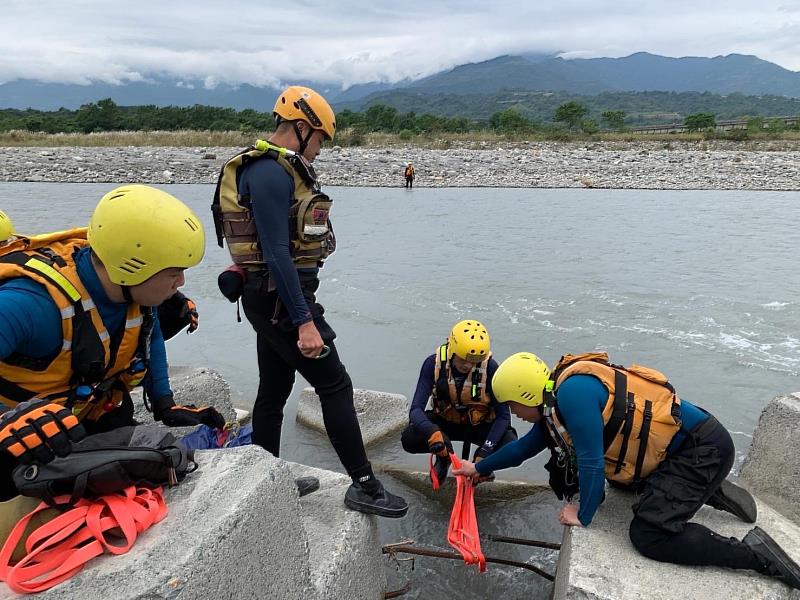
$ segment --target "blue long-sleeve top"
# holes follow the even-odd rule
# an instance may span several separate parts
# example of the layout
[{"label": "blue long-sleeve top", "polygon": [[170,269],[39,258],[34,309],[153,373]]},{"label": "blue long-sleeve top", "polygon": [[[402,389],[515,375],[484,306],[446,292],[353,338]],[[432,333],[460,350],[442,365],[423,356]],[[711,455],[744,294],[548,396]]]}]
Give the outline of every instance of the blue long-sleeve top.
[{"label": "blue long-sleeve top", "polygon": [[[263,159],[249,164],[241,173],[238,188],[241,196],[249,195],[262,253],[281,300],[295,326],[311,321],[312,315],[302,292],[297,269],[292,261],[288,220],[289,210],[294,198],[294,183],[292,178],[275,160]],[[317,273],[318,269],[300,269],[301,272]]]},{"label": "blue long-sleeve top", "polygon": [[[558,389],[557,398],[558,406],[566,424],[577,457],[580,494],[579,520],[585,527],[590,524],[603,497],[604,485],[603,419],[602,412],[608,399],[608,391],[599,379],[592,375],[573,375],[562,382]],[[483,475],[504,468],[519,466],[523,461],[536,455],[546,448],[548,436],[545,423],[539,420],[525,436],[505,446],[491,456],[476,464],[477,471]],[[708,418],[708,414],[685,400],[681,398],[681,412],[682,428],[673,438],[667,450],[668,455],[678,448],[685,437],[685,433]]]},{"label": "blue long-sleeve top", "polygon": [[[63,341],[62,326],[60,312],[45,288],[37,282],[24,277],[12,279],[0,285],[0,361],[16,352],[32,358],[51,359],[59,354]],[[108,333],[113,338],[124,330],[127,313],[127,304],[113,302],[106,294],[91,262],[90,248],[83,248],[76,255],[77,272],[95,304]],[[148,374],[143,383],[149,396],[155,399],[172,394],[169,382],[167,357],[163,337],[154,311],[155,324],[151,340],[151,354]]]},{"label": "blue long-sleeve top", "polygon": [[[426,358],[422,365],[419,377],[409,413],[409,418],[414,427],[424,433],[425,437],[430,437],[438,428],[429,418],[425,412],[434,384],[436,354],[432,354]],[[486,382],[486,390],[490,400],[490,406],[494,409],[496,417],[490,429],[482,448],[487,454],[492,452],[510,425],[511,421],[511,414],[507,405],[496,400],[491,387],[491,381],[499,364],[491,357],[487,365]],[[457,392],[461,390],[468,375],[460,373],[457,369],[452,368],[452,373],[456,386]]]}]

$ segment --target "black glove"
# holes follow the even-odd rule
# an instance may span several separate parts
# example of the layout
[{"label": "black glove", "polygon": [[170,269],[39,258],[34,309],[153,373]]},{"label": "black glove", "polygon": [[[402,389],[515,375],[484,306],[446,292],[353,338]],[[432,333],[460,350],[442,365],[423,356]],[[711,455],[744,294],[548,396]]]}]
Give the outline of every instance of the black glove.
[{"label": "black glove", "polygon": [[38,462],[43,463],[49,462],[57,456],[66,456],[72,451],[72,442],[77,442],[85,437],[85,430],[71,411],[63,406],[40,399],[34,399],[22,403],[0,415],[0,447],[22,463]]},{"label": "black glove", "polygon": [[475,452],[473,456],[473,462],[476,463],[490,455],[490,451],[483,448],[484,447],[479,447]]},{"label": "black glove", "polygon": [[189,325],[187,331],[190,334],[197,330],[199,326],[199,315],[197,310],[197,306],[194,301],[189,298],[186,298],[184,309],[189,321]]},{"label": "black glove", "polygon": [[206,406],[198,407],[191,405],[175,405],[174,401],[172,396],[166,396],[153,402],[153,411],[155,420],[160,421],[170,427],[193,426],[203,424],[216,429],[222,429],[225,425],[225,419],[215,408]]},{"label": "black glove", "polygon": [[448,438],[438,429],[428,438],[429,451],[433,454],[443,457],[447,457],[452,446]]},{"label": "black glove", "polygon": [[171,339],[181,331],[188,326],[187,333],[192,333],[198,328],[199,320],[196,304],[178,290],[175,294],[158,306],[157,310],[160,327],[165,340]]}]

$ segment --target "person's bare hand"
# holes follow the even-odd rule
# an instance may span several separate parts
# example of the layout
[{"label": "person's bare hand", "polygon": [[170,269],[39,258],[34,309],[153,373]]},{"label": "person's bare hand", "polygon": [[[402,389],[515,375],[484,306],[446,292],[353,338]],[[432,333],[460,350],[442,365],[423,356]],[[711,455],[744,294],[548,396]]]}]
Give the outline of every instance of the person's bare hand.
[{"label": "person's bare hand", "polygon": [[324,344],[317,328],[313,321],[310,321],[299,326],[299,338],[297,344],[302,355],[308,358],[316,358],[322,352]]}]

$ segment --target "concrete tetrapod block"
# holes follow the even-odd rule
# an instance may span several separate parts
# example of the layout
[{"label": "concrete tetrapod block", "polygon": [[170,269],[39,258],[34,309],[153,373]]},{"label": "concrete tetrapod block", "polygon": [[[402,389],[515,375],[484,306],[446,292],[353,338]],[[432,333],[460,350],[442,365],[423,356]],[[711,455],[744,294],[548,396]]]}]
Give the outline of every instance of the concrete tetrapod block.
[{"label": "concrete tetrapod block", "polygon": [[[257,446],[197,452],[199,470],[188,476],[179,486],[169,489],[166,496],[169,513],[163,521],[140,535],[130,552],[120,556],[103,556],[93,560],[74,578],[36,597],[45,599],[74,600],[146,600],[160,599],[203,600],[211,598],[306,600],[315,596],[309,565],[309,549],[305,531],[299,524],[301,511],[293,476],[287,464]],[[2,585],[0,600],[19,598]]]},{"label": "concrete tetrapod block", "polygon": [[[193,404],[197,406],[214,406],[228,422],[236,421],[236,413],[231,401],[230,387],[220,374],[212,369],[177,366],[170,368],[169,373],[171,386],[174,394],[174,399],[177,404]],[[141,388],[137,388],[131,394],[134,404],[134,418],[141,423],[154,423],[153,416],[144,406]],[[173,432],[177,435],[182,435],[192,431],[194,427],[173,428]]]},{"label": "concrete tetrapod block", "polygon": [[748,488],[786,516],[800,523],[800,445],[800,392],[776,397],[762,411],[746,458],[740,471],[739,478]]},{"label": "concrete tetrapod block", "polygon": [[[630,542],[628,531],[633,514],[631,508],[635,496],[619,490],[606,489],[607,497],[588,528],[565,528],[557,571],[553,599],[558,600],[699,600],[714,599],[737,600],[780,600],[800,597],[800,593],[773,579],[748,570],[735,570],[713,567],[692,567],[654,561],[640,555]],[[795,561],[800,561],[800,528],[757,499],[758,508],[758,525],[773,537]],[[733,515],[704,506],[693,519],[722,535],[740,539],[754,526],[739,520]]]},{"label": "concrete tetrapod block", "polygon": [[342,474],[293,463],[288,463],[295,477],[312,476],[320,479],[320,489],[300,499],[302,510],[302,525],[308,536],[311,578],[320,600],[382,600],[386,589],[386,580],[376,518],[348,509],[343,502],[345,493],[351,482],[350,478]]},{"label": "concrete tetrapod block", "polygon": [[[404,395],[361,389],[354,389],[354,403],[365,446],[369,445],[406,426],[408,422],[408,401]],[[299,423],[323,433],[325,430],[319,398],[313,388],[306,388],[301,392],[296,419]]]}]

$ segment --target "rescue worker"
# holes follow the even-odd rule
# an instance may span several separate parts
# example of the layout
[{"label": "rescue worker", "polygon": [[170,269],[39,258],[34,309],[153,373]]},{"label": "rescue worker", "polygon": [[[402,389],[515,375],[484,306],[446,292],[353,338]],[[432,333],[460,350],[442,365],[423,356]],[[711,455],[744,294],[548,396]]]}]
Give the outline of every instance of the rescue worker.
[{"label": "rescue worker", "polygon": [[11,240],[15,233],[13,224],[10,218],[2,211],[0,211],[0,246]]},{"label": "rescue worker", "polygon": [[[223,167],[212,208],[220,247],[225,237],[233,260],[243,275],[227,272],[242,289],[241,301],[247,318],[256,332],[260,383],[252,415],[254,442],[279,457],[284,407],[294,385],[297,371],[313,386],[319,397],[328,438],[353,482],[345,494],[345,504],[352,509],[387,517],[402,517],[408,511],[405,500],[388,492],[375,476],[367,457],[354,407],[352,383],[334,345],[335,334],[323,315],[323,307],[316,302],[320,267],[335,248],[335,238],[329,217],[332,200],[321,191],[311,164],[321,151],[322,144],[333,139],[336,129],[335,114],[323,97],[307,87],[291,86],[280,94],[273,109],[277,127],[267,142],[259,141],[255,146],[231,158]],[[227,290],[227,297],[235,299],[235,291]]]},{"label": "rescue worker", "polygon": [[224,426],[224,420],[214,408],[175,405],[170,387],[166,353],[155,307],[174,295],[184,283],[184,270],[200,263],[206,246],[202,223],[184,203],[163,191],[143,185],[125,185],[105,194],[94,211],[89,227],[31,237],[19,236],[0,249],[0,449],[0,494],[6,498],[16,493],[9,475],[18,462],[45,462],[70,452],[71,444],[84,436],[134,424],[130,389],[141,384],[156,419],[171,427],[204,424],[214,427]]},{"label": "rescue worker", "polygon": [[408,163],[404,170],[405,186],[407,188],[413,188],[413,182],[415,175],[415,171],[412,163]]},{"label": "rescue worker", "polygon": [[508,403],[513,414],[535,425],[529,433],[476,465],[467,462],[455,473],[474,477],[499,469],[516,466],[550,446],[566,455],[568,463],[576,462],[580,495],[579,506],[567,502],[558,514],[561,524],[588,528],[604,496],[604,477],[615,485],[630,486],[639,492],[629,530],[630,539],[639,552],[653,560],[696,566],[713,566],[752,570],[775,577],[793,588],[800,589],[800,568],[761,527],[754,527],[741,541],[719,535],[699,523],[688,522],[704,503],[731,513],[752,524],[757,516],[756,504],[748,492],[726,480],[736,454],[729,432],[710,413],[678,396],[666,377],[656,370],[636,365],[625,368],[609,363],[605,352],[563,356],[552,373],[538,356],[524,352],[513,355],[500,365],[492,382],[498,401]]},{"label": "rescue worker", "polygon": [[[497,363],[491,355],[489,334],[484,325],[475,320],[469,319],[455,323],[446,342],[423,362],[409,413],[409,424],[401,435],[401,442],[406,452],[417,454],[429,452],[435,456],[431,472],[434,487],[438,488],[446,477],[450,463],[448,454],[453,451],[452,440],[462,441],[467,445],[474,443],[477,447],[472,460],[478,462],[506,444],[517,439],[516,431],[511,427],[511,414],[507,405],[498,403],[492,391],[492,377],[497,368]],[[426,410],[430,398],[432,409]]]}]

